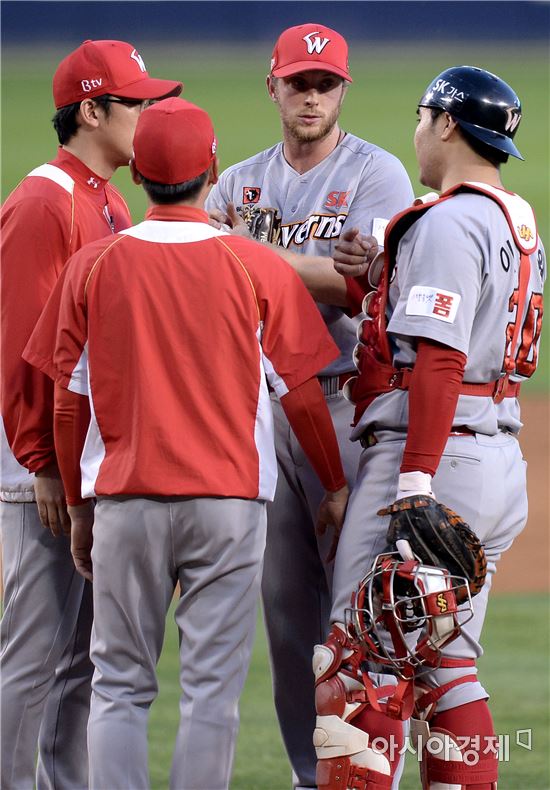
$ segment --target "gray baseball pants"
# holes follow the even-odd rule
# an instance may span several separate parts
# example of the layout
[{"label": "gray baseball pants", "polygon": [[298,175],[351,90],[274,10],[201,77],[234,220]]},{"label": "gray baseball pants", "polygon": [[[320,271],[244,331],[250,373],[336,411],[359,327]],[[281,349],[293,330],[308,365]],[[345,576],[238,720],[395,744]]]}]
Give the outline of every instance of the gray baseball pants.
[{"label": "gray baseball pants", "polygon": [[171,790],[228,790],[239,721],[238,702],[248,669],[254,635],[266,530],[265,502],[227,498],[104,498],[99,498],[95,512],[93,558],[95,616],[91,644],[91,656],[95,667],[88,735],[90,762],[90,787],[95,790],[141,790],[149,787],[147,728],[149,709],[158,692],[156,669],[164,638],[166,614],[179,581],[181,592],[175,615],[180,637],[180,720],[173,758],[170,783]]},{"label": "gray baseball pants", "polygon": [[[314,645],[323,643],[328,637],[333,563],[325,563],[332,539],[332,533],[319,538],[315,535],[315,521],[318,508],[324,494],[323,488],[290,427],[279,402],[272,398],[279,474],[274,502],[268,504],[268,528],[262,587],[265,623],[269,644],[275,706],[285,747],[293,770],[293,786],[297,788],[315,787],[316,755],[312,740],[316,719],[312,662]],[[351,488],[356,476],[361,447],[349,441],[350,427],[355,408],[339,393],[325,397],[338,438],[346,478]]]},{"label": "gray baseball pants", "polygon": [[28,790],[36,785],[38,789],[74,790],[87,787],[86,731],[93,666],[89,659],[89,643],[92,618],[92,587],[76,572],[70,552],[70,540],[64,536],[56,537],[40,523],[36,503],[18,504],[1,502],[0,507],[0,522],[3,558],[4,612],[0,627],[1,652],[0,659],[1,685],[1,790]]},{"label": "gray baseball pants", "polygon": [[[450,436],[432,484],[436,499],[457,512],[469,525],[483,542],[488,562],[488,572],[484,588],[473,600],[474,618],[463,626],[461,635],[443,650],[443,654],[456,658],[476,659],[482,655],[480,640],[491,585],[497,562],[526,524],[527,516],[526,468],[517,439],[505,432],[494,435]],[[363,450],[356,485],[350,500],[335,563],[334,580],[334,601],[331,622],[343,622],[345,608],[349,606],[351,593],[371,566],[376,555],[386,550],[386,535],[389,517],[377,516],[377,511],[393,502],[397,489],[400,464],[405,444],[405,434],[396,432],[376,432],[377,444]],[[447,692],[438,703],[438,710],[442,711],[489,696],[479,681],[459,685]],[[474,666],[465,669],[441,668],[426,677],[432,684],[441,685],[455,678],[477,672]]]}]

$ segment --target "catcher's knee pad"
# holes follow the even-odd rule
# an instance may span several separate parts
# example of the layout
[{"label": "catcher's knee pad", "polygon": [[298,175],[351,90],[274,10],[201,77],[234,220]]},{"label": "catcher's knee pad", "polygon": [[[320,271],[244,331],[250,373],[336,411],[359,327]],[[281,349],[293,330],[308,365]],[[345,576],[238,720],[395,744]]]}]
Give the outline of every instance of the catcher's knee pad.
[{"label": "catcher's knee pad", "polygon": [[374,750],[371,745],[369,734],[333,715],[328,716],[318,716],[314,736],[314,744],[318,758],[316,778],[316,783],[319,790],[346,790],[359,787],[369,790],[392,787],[391,764],[388,756]]},{"label": "catcher's knee pad", "polygon": [[488,707],[484,700],[479,700],[435,715],[428,740],[424,745],[422,753],[421,772],[423,790],[465,790],[474,786],[478,790],[495,790],[498,777],[498,749],[492,721]]},{"label": "catcher's knee pad", "polygon": [[320,790],[346,790],[359,787],[368,790],[391,788],[392,777],[396,767],[403,742],[403,731],[402,722],[393,720],[369,707],[365,688],[360,679],[359,667],[361,658],[356,646],[351,643],[342,626],[334,625],[326,644],[315,647],[313,663],[316,680],[316,697],[317,721],[313,739],[318,759],[317,770],[317,785]]},{"label": "catcher's knee pad", "polygon": [[334,624],[326,643],[322,645],[316,645],[314,649],[313,664],[313,669],[315,677],[315,699],[317,713],[322,716],[334,714],[345,720],[349,720],[353,714],[366,704],[366,698],[359,668],[362,659],[357,648],[348,637],[343,626]]}]

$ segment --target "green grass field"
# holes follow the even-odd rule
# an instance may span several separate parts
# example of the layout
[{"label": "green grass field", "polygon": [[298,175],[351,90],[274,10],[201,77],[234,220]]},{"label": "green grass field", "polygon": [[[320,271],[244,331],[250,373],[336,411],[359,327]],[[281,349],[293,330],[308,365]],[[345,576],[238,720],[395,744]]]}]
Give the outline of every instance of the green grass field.
[{"label": "green grass field", "polygon": [[[515,140],[527,161],[511,160],[504,170],[505,185],[531,202],[537,214],[541,236],[550,246],[549,155],[550,125],[548,51],[541,46],[519,46],[511,42],[498,46],[446,45],[426,42],[409,45],[354,45],[351,55],[351,68],[354,81],[348,92],[341,119],[343,128],[389,149],[404,161],[418,195],[427,190],[418,183],[412,140],[416,119],[416,102],[432,77],[448,66],[463,63],[478,65],[495,72],[512,84],[522,99],[525,117]],[[218,152],[222,169],[280,140],[277,111],[267,97],[264,83],[270,51],[269,45],[232,48],[182,43],[159,46],[140,42],[150,74],[183,80],[185,98],[206,108],[212,116],[219,140]],[[67,52],[52,46],[45,49],[4,47],[2,54],[2,199],[35,166],[53,157],[56,141],[50,121],[52,115],[51,78],[56,65]],[[127,169],[121,169],[112,180],[125,194],[136,222],[143,216],[145,201],[142,191],[131,183]],[[548,353],[544,353],[539,373],[525,388],[547,389],[550,375]]]},{"label": "green grass field", "polygon": [[[485,633],[486,652],[480,663],[480,678],[491,695],[491,705],[497,734],[503,736],[502,743],[508,743],[509,759],[500,763],[499,790],[549,790],[550,774],[548,745],[550,741],[549,716],[548,648],[549,644],[549,607],[545,596],[501,596],[494,597],[490,604]],[[287,790],[290,786],[290,771],[278,730],[272,701],[266,642],[262,625],[259,620],[254,653],[241,704],[241,724],[231,790]],[[161,790],[167,786],[171,754],[177,726],[179,692],[177,630],[171,613],[167,621],[166,641],[159,666],[160,694],[152,709],[150,723],[150,753],[151,783],[154,790]],[[420,790],[417,761],[414,755],[408,754],[404,776],[400,784],[401,790]],[[532,730],[532,750],[517,746],[516,733],[521,730]]]},{"label": "green grass field", "polygon": [[[550,247],[549,206],[549,78],[547,49],[512,43],[492,46],[445,45],[426,41],[412,46],[353,46],[351,61],[353,82],[342,113],[342,127],[389,149],[404,161],[418,193],[425,191],[417,182],[412,141],[417,100],[433,75],[453,64],[468,63],[491,69],[512,84],[524,101],[524,121],[515,140],[527,161],[512,161],[504,169],[505,185],[531,201],[538,215],[540,233]],[[485,636],[486,654],[481,663],[481,676],[491,692],[497,733],[510,737],[510,761],[502,763],[499,790],[546,790],[550,787],[548,714],[549,608],[544,596],[496,596],[490,606]],[[186,97],[210,111],[218,134],[221,166],[225,167],[278,141],[279,127],[276,111],[265,94],[264,82],[270,47],[232,49],[181,44],[161,47],[139,43],[152,75],[183,79]],[[54,48],[23,50],[4,47],[2,54],[2,199],[35,166],[54,157],[56,142],[50,120],[53,113],[50,84],[55,65],[67,52]],[[260,627],[253,660],[241,706],[242,720],[232,790],[283,790],[290,786],[290,773],[279,736],[272,705],[265,640]],[[161,693],[152,710],[150,731],[152,787],[166,788],[179,700],[176,627],[171,621],[159,670]],[[113,180],[126,195],[136,221],[142,217],[145,204],[141,191],[132,185],[126,171],[119,171]],[[545,331],[541,368],[528,389],[548,390],[548,330]],[[409,758],[402,790],[420,787],[414,758]],[[532,728],[534,748],[530,751],[515,745],[515,730]]]}]

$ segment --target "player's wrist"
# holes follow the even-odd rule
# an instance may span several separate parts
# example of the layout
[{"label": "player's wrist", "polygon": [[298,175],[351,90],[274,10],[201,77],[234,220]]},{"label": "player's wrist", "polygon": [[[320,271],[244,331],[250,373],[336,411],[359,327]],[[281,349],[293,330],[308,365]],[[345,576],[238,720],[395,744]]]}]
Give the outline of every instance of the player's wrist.
[{"label": "player's wrist", "polygon": [[66,501],[68,508],[76,508],[93,505],[93,499],[87,498],[82,498],[79,494],[75,493],[74,495],[67,493],[66,496]]},{"label": "player's wrist", "polygon": [[74,498],[74,501],[67,503],[67,508],[70,518],[77,518],[88,515],[94,512],[94,507],[95,503],[93,498],[89,498],[85,499],[81,498]]},{"label": "player's wrist", "polygon": [[325,494],[326,498],[332,500],[336,500],[342,496],[346,496],[349,495],[349,489],[346,481],[344,477],[342,477],[329,486],[325,488]]},{"label": "player's wrist", "polygon": [[326,493],[336,493],[345,488],[347,489],[347,482],[341,461],[337,465],[337,469],[332,469],[330,478],[327,476],[321,481],[325,489]]},{"label": "player's wrist", "polygon": [[37,469],[32,470],[37,478],[43,478],[41,477],[60,479],[60,473],[56,459],[52,461],[49,461],[42,465]]},{"label": "player's wrist", "polygon": [[411,496],[428,496],[434,498],[434,496],[431,485],[432,483],[432,476],[427,473],[419,471],[410,471],[408,472],[400,473],[399,477],[396,501]]}]

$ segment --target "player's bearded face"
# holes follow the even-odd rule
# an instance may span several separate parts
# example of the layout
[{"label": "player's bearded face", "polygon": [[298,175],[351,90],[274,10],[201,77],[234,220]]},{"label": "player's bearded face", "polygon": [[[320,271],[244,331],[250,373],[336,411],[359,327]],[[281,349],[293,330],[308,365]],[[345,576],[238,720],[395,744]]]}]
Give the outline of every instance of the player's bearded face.
[{"label": "player's bearded face", "polygon": [[285,132],[300,142],[311,142],[322,139],[330,133],[337,122],[346,90],[344,80],[328,72],[310,71],[277,80],[274,89],[275,97],[279,107],[282,122]]}]

